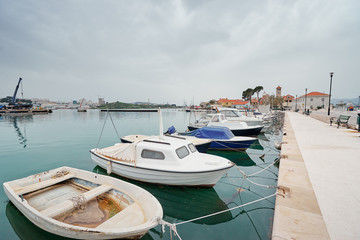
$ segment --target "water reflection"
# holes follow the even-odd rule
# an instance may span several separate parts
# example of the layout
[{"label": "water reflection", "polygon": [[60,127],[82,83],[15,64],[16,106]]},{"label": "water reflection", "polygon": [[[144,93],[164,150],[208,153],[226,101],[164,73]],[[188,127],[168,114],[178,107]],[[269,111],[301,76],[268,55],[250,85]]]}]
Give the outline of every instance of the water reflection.
[{"label": "water reflection", "polygon": [[212,150],[208,150],[207,153],[215,155],[226,158],[233,162],[238,166],[255,166],[256,164],[245,151],[222,151]]},{"label": "water reflection", "polygon": [[[2,120],[3,119],[7,120],[10,124],[12,124],[18,137],[19,143],[24,147],[22,148],[26,148],[27,144],[26,127],[25,123],[28,122],[33,121],[33,117],[32,115],[28,115],[26,116],[2,116]],[[23,130],[19,127],[19,123],[23,123]]]},{"label": "water reflection", "polygon": [[[214,188],[201,188],[179,187],[157,185],[135,181],[123,178],[112,173],[110,176],[121,179],[139,186],[145,189],[154,195],[162,205],[164,213],[164,219],[171,218],[171,222],[179,221],[184,221],[228,209],[227,205],[221,200]],[[199,220],[193,223],[212,225],[229,221],[233,218],[231,212],[226,212],[216,216]],[[101,174],[106,175],[106,171],[97,165],[92,171]]]}]

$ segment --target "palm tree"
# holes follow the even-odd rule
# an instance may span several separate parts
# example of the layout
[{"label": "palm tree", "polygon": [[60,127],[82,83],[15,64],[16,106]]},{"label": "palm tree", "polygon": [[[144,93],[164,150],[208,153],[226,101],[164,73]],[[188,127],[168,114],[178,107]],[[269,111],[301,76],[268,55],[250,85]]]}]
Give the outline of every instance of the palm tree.
[{"label": "palm tree", "polygon": [[257,95],[258,105],[259,103],[259,92],[263,90],[263,86],[256,86],[253,90],[253,92],[257,94]]}]

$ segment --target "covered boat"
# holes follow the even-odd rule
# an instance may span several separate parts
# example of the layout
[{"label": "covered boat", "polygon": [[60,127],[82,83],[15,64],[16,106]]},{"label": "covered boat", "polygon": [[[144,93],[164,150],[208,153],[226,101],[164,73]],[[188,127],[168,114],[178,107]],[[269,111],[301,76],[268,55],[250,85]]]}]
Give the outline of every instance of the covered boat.
[{"label": "covered boat", "polygon": [[44,230],[60,236],[79,239],[97,239],[140,238],[150,229],[158,225],[158,221],[162,219],[163,213],[162,207],[156,198],[145,190],[137,186],[115,178],[68,167],[61,167],[56,169],[40,173],[20,179],[3,183],[5,193],[13,204],[33,223]]},{"label": "covered boat", "polygon": [[188,128],[191,131],[207,126],[220,126],[229,128],[233,133],[236,136],[256,136],[260,133],[263,128],[261,125],[249,126],[244,122],[234,121],[228,121],[224,115],[220,113],[216,113],[218,114],[209,114],[194,123],[189,125]]},{"label": "covered boat", "polygon": [[197,186],[210,187],[216,184],[219,179],[235,164],[230,161],[221,157],[198,152],[193,143],[184,139],[165,136],[156,136],[141,140],[131,143],[118,143],[112,146],[101,149],[95,148],[90,151],[92,159],[96,164],[110,172],[132,179],[140,181],[166,185],[187,186]]},{"label": "covered boat", "polygon": [[215,126],[211,126],[207,127],[203,127],[192,131],[178,134],[181,135],[193,136],[197,138],[204,139],[213,139],[209,149],[224,150],[245,150],[258,139],[252,137],[236,136],[231,132],[229,128],[225,127]]}]

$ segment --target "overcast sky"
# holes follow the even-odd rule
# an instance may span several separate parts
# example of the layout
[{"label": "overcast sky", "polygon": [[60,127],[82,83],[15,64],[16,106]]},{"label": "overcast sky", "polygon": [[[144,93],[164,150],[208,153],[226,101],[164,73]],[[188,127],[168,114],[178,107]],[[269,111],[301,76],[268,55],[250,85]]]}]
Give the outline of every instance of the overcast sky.
[{"label": "overcast sky", "polygon": [[223,97],[232,98],[241,98],[243,90],[261,85],[267,93],[274,94],[276,86],[281,85],[283,94],[302,95],[307,87],[309,91],[329,92],[330,77],[329,72],[334,71],[332,94],[333,98],[354,98],[360,96],[360,0],[278,0],[274,1],[236,0],[185,0],[121,1],[61,0],[0,0],[0,97],[12,95],[19,77],[23,78],[24,98],[47,98],[53,100],[76,100],[84,98],[96,101],[98,97],[104,97],[107,102],[118,101],[125,102],[144,101],[179,104],[206,101]]}]

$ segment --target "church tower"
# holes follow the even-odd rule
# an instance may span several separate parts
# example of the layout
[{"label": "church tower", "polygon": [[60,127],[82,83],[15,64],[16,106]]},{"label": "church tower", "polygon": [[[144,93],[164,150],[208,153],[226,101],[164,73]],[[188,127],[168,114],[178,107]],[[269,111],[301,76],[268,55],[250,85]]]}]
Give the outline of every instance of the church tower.
[{"label": "church tower", "polygon": [[281,88],[279,85],[276,89],[276,97],[281,97],[282,96],[281,93]]}]

